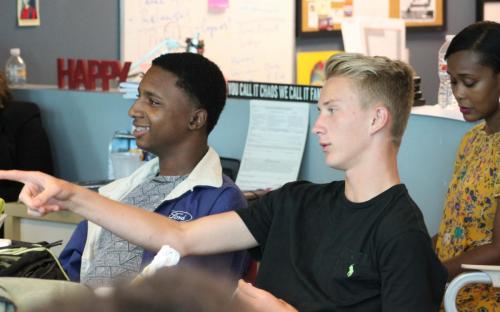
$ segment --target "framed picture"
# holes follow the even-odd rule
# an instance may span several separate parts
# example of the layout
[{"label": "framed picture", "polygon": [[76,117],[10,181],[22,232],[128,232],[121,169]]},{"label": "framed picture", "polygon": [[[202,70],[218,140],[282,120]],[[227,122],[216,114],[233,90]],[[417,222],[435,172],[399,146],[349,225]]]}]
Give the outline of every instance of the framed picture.
[{"label": "framed picture", "polygon": [[423,27],[428,28],[443,29],[445,24],[445,0],[390,0],[390,8],[389,17],[397,18],[401,18],[405,21],[407,28],[418,28]]},{"label": "framed picture", "polygon": [[327,36],[340,30],[342,21],[354,17],[369,17],[392,18],[400,18],[405,20],[406,27],[410,29],[424,28],[443,29],[445,22],[445,0],[296,0],[296,25],[298,37],[318,37]]},{"label": "framed picture", "polygon": [[500,23],[500,0],[476,0],[476,20],[479,21],[488,20],[498,22]]},{"label": "framed picture", "polygon": [[17,0],[17,18],[19,26],[39,26],[40,24],[39,0]]},{"label": "framed picture", "polygon": [[300,37],[311,37],[328,35],[340,30],[340,26],[343,19],[349,17],[353,16],[353,2],[358,0],[340,0],[336,1],[324,0],[296,0],[296,15],[297,35]]}]

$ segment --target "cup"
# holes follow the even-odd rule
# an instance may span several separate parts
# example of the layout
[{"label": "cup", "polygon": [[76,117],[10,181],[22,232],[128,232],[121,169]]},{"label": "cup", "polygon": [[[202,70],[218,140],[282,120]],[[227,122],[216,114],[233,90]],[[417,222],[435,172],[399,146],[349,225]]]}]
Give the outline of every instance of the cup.
[{"label": "cup", "polygon": [[110,154],[113,171],[113,175],[115,179],[126,177],[132,173],[142,164],[141,155],[140,153],[130,152],[118,152]]}]

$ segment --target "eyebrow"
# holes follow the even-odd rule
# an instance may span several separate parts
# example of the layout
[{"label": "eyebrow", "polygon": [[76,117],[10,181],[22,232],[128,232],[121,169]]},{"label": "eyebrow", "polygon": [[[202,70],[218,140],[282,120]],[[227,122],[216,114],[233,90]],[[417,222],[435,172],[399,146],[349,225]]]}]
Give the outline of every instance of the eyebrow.
[{"label": "eyebrow", "polygon": [[317,106],[326,106],[331,105],[338,106],[338,105],[334,103],[339,102],[339,99],[329,99],[321,103],[320,104],[319,102]]},{"label": "eyebrow", "polygon": [[141,93],[140,88],[140,86],[138,89],[138,93],[141,94],[142,94],[146,96],[150,96],[154,97],[161,98],[161,96],[153,92],[146,90],[145,90]]},{"label": "eyebrow", "polygon": [[467,73],[461,72],[463,73],[458,73],[457,76],[465,78],[476,78],[478,75],[476,73],[472,73],[466,72]]},{"label": "eyebrow", "polygon": [[447,73],[451,76],[449,77],[454,77],[458,79],[458,78],[463,79],[478,79],[478,75],[474,73],[468,73],[460,72],[462,73],[457,73],[454,75],[450,74],[452,73]]}]

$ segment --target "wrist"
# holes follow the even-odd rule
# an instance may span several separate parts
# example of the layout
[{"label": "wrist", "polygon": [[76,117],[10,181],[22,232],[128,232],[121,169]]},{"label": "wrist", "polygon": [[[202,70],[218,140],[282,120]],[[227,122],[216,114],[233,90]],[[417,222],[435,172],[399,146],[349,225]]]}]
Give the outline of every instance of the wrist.
[{"label": "wrist", "polygon": [[92,196],[94,192],[85,188],[72,183],[68,183],[69,186],[66,189],[68,192],[65,199],[64,209],[71,211],[75,213],[80,214],[85,210],[85,204],[88,199]]}]

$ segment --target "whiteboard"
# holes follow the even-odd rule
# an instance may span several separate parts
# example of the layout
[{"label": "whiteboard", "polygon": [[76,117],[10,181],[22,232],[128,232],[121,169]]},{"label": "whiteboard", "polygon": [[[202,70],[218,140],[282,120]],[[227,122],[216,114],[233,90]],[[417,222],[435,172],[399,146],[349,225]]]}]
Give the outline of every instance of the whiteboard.
[{"label": "whiteboard", "polygon": [[491,2],[491,3],[486,2],[484,5],[483,20],[493,21],[498,22],[500,22],[500,3]]},{"label": "whiteboard", "polygon": [[[121,60],[134,62],[145,55],[165,39],[172,39],[184,45],[187,37],[193,38],[198,32],[205,45],[205,56],[219,65],[227,80],[234,80],[287,83],[293,83],[293,64],[295,48],[294,33],[294,1],[272,0],[229,0],[227,8],[215,10],[208,5],[214,0],[121,0],[121,20],[120,24]],[[155,55],[169,51],[165,49]]]}]

